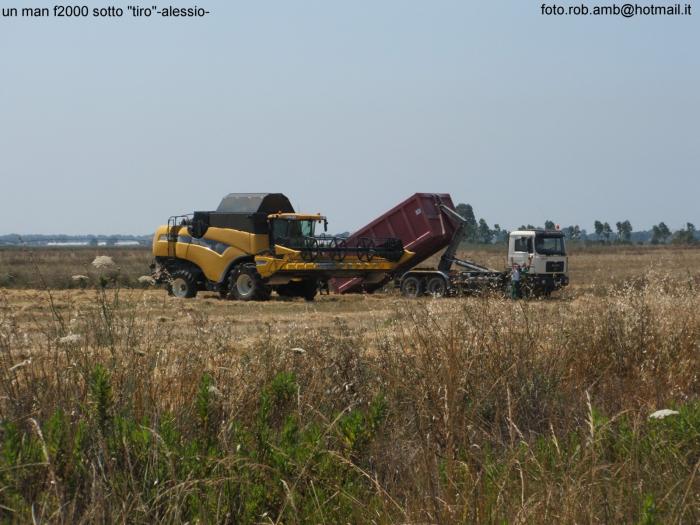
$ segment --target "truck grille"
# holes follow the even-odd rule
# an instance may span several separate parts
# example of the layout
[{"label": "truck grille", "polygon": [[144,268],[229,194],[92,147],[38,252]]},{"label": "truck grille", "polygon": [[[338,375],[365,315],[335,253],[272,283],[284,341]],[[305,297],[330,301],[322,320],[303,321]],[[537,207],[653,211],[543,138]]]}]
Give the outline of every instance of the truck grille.
[{"label": "truck grille", "polygon": [[546,265],[546,272],[550,273],[554,273],[563,272],[564,270],[564,261],[557,261],[555,262],[547,262]]}]

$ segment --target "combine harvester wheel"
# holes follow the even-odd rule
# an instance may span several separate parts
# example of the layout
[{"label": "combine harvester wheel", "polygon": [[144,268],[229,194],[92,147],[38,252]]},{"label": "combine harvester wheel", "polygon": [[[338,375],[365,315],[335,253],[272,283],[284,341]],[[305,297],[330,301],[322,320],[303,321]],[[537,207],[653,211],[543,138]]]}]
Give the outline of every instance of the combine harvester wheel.
[{"label": "combine harvester wheel", "polygon": [[168,286],[168,291],[170,295],[179,298],[194,298],[197,294],[197,289],[195,279],[191,272],[183,269],[174,271],[171,275],[171,280]]},{"label": "combine harvester wheel", "polygon": [[258,300],[263,301],[269,299],[271,292],[269,288],[264,285],[260,276],[254,267],[244,264],[232,272],[229,281],[229,298],[244,301]]}]

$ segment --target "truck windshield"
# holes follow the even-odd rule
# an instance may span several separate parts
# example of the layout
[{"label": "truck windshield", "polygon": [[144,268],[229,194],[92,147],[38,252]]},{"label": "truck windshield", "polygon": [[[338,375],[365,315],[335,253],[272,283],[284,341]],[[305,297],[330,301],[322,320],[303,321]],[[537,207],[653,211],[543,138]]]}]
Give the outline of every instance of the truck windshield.
[{"label": "truck windshield", "polygon": [[537,235],[535,239],[535,249],[538,254],[547,255],[566,255],[565,250],[563,237],[559,235],[548,235]]}]

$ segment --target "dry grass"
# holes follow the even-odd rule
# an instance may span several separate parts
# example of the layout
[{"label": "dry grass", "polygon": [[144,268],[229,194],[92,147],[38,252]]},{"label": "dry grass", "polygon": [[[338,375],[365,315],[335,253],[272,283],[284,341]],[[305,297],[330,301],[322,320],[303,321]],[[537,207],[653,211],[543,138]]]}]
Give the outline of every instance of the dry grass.
[{"label": "dry grass", "polygon": [[[319,298],[317,302],[277,301],[250,304],[222,301],[207,293],[191,301],[177,301],[160,290],[1,290],[0,298],[0,519],[7,521],[95,522],[100,521],[291,523],[654,522],[697,523],[700,519],[700,328],[697,250],[583,253],[571,258],[575,271],[595,274],[550,301],[514,302],[497,297],[407,301],[393,294]],[[656,422],[647,416],[660,408],[675,408],[681,413]],[[592,270],[608,266],[605,275]]]},{"label": "dry grass", "polygon": [[150,273],[149,266],[152,258],[151,251],[145,248],[95,247],[70,248],[66,247],[30,248],[14,247],[10,248],[0,248],[0,287],[9,288],[19,288],[42,289],[48,286],[53,289],[78,288],[82,285],[71,278],[75,275],[95,275],[95,269],[90,265],[97,256],[108,255],[117,262],[119,269],[119,282],[121,286],[139,287],[138,277]]}]

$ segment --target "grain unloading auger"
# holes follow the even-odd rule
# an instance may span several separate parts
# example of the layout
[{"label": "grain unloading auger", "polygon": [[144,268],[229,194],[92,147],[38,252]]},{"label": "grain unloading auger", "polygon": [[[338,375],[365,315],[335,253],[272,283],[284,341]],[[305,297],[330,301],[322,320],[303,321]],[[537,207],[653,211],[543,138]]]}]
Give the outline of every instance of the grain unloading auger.
[{"label": "grain unloading auger", "polygon": [[[267,300],[274,290],[281,296],[314,299],[320,284],[339,277],[360,278],[367,283],[380,282],[414,255],[405,249],[400,239],[394,237],[360,236],[349,240],[326,235],[327,221],[321,214],[297,214],[284,194],[228,194],[215,211],[197,211],[191,214],[171,217],[166,225],[158,227],[153,240],[153,275],[157,282],[166,284],[170,292],[177,297],[193,297],[201,290],[218,291],[222,297],[241,300]],[[322,225],[325,233],[317,234],[317,228]]]},{"label": "grain unloading auger", "polygon": [[[508,285],[510,277],[510,267],[514,264],[528,267],[525,291],[533,295],[546,295],[568,284],[568,261],[563,234],[556,230],[522,230],[510,232],[508,242],[507,269],[501,271],[492,269],[472,261],[456,257],[457,251],[465,236],[467,223],[455,210],[450,194],[416,193],[353,234],[349,240],[370,235],[389,236],[400,238],[405,248],[413,252],[414,256],[398,263],[395,269],[381,281],[367,282],[360,277],[331,279],[331,286],[339,293],[367,291],[372,292],[394,279],[404,295],[410,297],[424,295],[443,296],[492,290],[504,290]],[[436,268],[416,266],[445,249]]]}]

